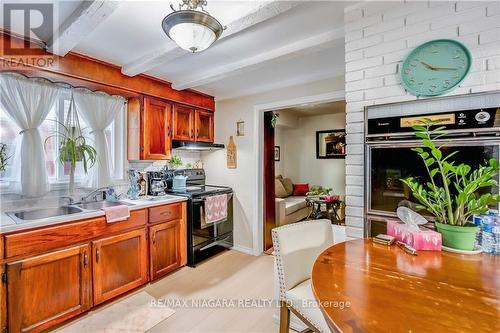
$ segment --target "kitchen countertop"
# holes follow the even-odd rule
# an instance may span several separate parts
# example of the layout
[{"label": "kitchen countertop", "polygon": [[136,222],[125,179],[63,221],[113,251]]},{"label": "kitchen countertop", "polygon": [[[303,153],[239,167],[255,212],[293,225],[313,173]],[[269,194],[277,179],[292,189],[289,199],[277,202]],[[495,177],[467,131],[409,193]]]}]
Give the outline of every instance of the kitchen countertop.
[{"label": "kitchen countertop", "polygon": [[[10,232],[35,228],[68,222],[92,218],[102,216],[104,216],[104,211],[100,210],[95,210],[91,211],[86,211],[79,213],[58,216],[25,222],[23,223],[17,224],[15,220],[11,218],[5,213],[0,213],[0,234]],[[155,200],[143,199],[133,200],[127,199],[119,200],[133,205],[129,206],[131,211],[139,209],[174,203],[186,201],[186,197],[167,195],[158,199],[154,196]],[[32,209],[38,209],[43,207],[32,207]]]}]

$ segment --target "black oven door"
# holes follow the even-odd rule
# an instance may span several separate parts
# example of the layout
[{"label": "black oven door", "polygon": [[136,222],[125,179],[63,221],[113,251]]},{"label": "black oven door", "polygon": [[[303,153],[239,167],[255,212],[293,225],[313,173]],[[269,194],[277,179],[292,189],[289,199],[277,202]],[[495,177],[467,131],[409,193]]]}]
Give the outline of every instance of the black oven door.
[{"label": "black oven door", "polygon": [[231,248],[233,245],[233,194],[228,192],[227,218],[221,221],[211,224],[205,223],[205,198],[192,198],[192,223],[190,227],[190,241],[191,245],[190,254],[188,257],[188,262],[192,267],[195,263],[212,255],[223,248]]},{"label": "black oven door", "polygon": [[[421,159],[411,148],[420,146],[419,141],[404,141],[400,142],[370,143],[367,148],[366,195],[368,215],[395,216],[397,207],[403,205],[413,208],[417,203],[410,190],[401,180],[410,176],[426,182],[429,178],[424,164]],[[495,138],[478,140],[468,139],[454,140],[446,144],[443,150],[444,156],[457,150],[458,152],[453,158],[456,164],[465,163],[473,168],[486,163],[492,158],[499,159],[500,140]],[[485,192],[499,193],[499,189],[497,187],[481,189]]]}]

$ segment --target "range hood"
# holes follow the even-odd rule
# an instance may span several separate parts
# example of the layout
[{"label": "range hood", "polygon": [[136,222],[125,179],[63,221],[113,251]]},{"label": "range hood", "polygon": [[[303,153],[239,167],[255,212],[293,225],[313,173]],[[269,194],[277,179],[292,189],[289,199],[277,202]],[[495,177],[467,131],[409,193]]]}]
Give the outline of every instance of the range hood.
[{"label": "range hood", "polygon": [[175,149],[180,150],[201,151],[213,151],[217,150],[224,149],[224,144],[209,143],[201,142],[181,141],[177,140],[173,140],[172,143],[172,148]]}]

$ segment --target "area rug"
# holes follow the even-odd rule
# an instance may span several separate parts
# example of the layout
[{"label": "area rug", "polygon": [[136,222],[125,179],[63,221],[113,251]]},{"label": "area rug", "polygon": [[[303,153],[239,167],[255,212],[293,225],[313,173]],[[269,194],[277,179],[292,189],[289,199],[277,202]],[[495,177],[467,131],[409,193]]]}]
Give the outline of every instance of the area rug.
[{"label": "area rug", "polygon": [[58,332],[71,333],[86,333],[90,332],[94,333],[115,332],[145,332],[175,313],[175,311],[166,307],[158,307],[152,306],[152,302],[154,302],[155,298],[143,291],[105,307],[91,312],[77,321],[61,328]]}]

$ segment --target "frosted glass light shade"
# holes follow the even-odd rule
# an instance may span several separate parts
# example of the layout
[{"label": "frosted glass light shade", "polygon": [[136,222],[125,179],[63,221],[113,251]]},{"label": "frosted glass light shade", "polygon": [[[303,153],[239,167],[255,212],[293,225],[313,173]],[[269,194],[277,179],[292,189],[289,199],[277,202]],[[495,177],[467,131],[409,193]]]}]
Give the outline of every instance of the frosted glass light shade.
[{"label": "frosted glass light shade", "polygon": [[177,45],[183,49],[194,53],[202,51],[211,46],[220,36],[224,28],[222,26],[215,18],[204,12],[193,10],[180,10],[167,15],[163,20],[162,27],[165,32]]},{"label": "frosted glass light shade", "polygon": [[174,26],[170,29],[169,35],[172,40],[180,47],[188,51],[194,52],[198,52],[202,51],[206,49],[216,40],[216,36],[214,32],[209,28],[203,25],[195,23],[181,23]]}]

